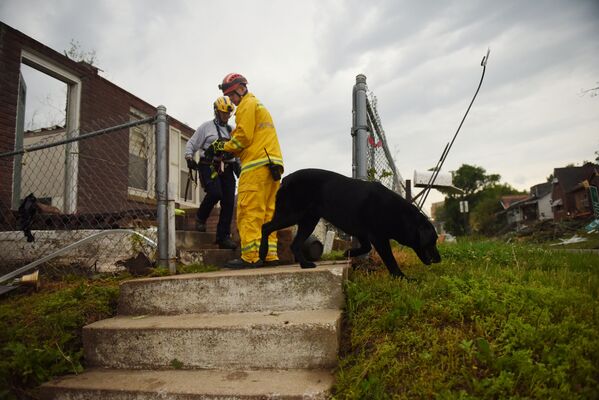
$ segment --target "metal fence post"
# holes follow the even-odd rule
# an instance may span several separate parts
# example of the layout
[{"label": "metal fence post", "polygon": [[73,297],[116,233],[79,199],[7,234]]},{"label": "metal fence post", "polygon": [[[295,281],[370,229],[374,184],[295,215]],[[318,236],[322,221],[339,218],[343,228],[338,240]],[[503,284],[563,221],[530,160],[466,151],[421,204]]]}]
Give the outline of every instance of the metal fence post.
[{"label": "metal fence post", "polygon": [[367,171],[367,142],[368,138],[367,103],[367,93],[366,76],[362,74],[356,75],[356,83],[353,89],[353,117],[352,126],[353,148],[354,156],[353,154],[352,177],[365,180],[368,178]]},{"label": "metal fence post", "polygon": [[176,233],[175,210],[175,202],[177,191],[177,187],[176,182],[168,182],[168,199],[167,212],[168,234],[168,266],[170,274],[176,274]]},{"label": "metal fence post", "polygon": [[166,110],[165,106],[161,105],[157,107],[156,125],[156,188],[157,210],[158,236],[158,265],[163,266],[168,266],[171,273],[175,273],[171,260],[169,252],[169,241],[168,206],[168,156],[167,152],[168,132],[168,126]]}]

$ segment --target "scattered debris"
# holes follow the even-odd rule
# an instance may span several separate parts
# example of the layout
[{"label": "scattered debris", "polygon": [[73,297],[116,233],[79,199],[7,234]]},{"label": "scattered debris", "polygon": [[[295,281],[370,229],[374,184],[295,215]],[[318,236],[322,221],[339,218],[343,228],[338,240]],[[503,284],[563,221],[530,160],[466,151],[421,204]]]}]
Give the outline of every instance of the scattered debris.
[{"label": "scattered debris", "polygon": [[449,233],[443,233],[438,236],[438,243],[455,243],[457,242],[456,237]]},{"label": "scattered debris", "polygon": [[568,239],[559,239],[560,241],[559,243],[549,244],[552,246],[563,245],[577,243],[587,241],[587,239],[579,236],[575,234],[575,235]]},{"label": "scattered debris", "polygon": [[117,261],[116,265],[125,267],[133,276],[140,276],[149,274],[152,270],[153,264],[145,254],[140,252],[134,257],[125,260]]},{"label": "scattered debris", "polygon": [[585,227],[586,232],[590,234],[591,233],[597,232],[599,229],[599,219],[596,219],[593,221]]}]

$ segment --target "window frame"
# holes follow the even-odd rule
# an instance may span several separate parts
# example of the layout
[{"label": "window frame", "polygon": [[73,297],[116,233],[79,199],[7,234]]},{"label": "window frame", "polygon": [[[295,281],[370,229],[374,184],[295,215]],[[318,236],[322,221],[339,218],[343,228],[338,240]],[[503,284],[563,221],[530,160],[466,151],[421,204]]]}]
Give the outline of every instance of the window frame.
[{"label": "window frame", "polygon": [[[176,202],[180,205],[186,208],[198,208],[204,193],[199,183],[197,185],[191,184],[189,190],[193,190],[192,197],[193,201],[189,200],[185,201],[184,197],[181,196],[181,192],[184,191],[187,181],[181,181],[181,172],[189,172],[185,161],[184,147],[182,144],[186,143],[191,138],[180,130],[170,125],[169,130],[170,143],[169,180],[171,182],[177,182]],[[196,153],[193,158],[197,161],[199,160],[199,155]]]},{"label": "window frame", "polygon": [[[136,126],[129,128],[129,155],[131,155],[132,135],[139,132],[145,135],[147,156],[147,174],[146,179],[147,185],[146,189],[142,189],[129,186],[129,179],[127,182],[129,197],[142,198],[156,200],[155,185],[155,165],[156,159],[155,136],[155,126],[150,123],[150,129],[145,131],[144,132],[140,126]],[[129,109],[129,118],[131,122],[142,119],[149,118],[146,114],[132,107]],[[131,160],[129,157],[128,159],[129,163]]]}]

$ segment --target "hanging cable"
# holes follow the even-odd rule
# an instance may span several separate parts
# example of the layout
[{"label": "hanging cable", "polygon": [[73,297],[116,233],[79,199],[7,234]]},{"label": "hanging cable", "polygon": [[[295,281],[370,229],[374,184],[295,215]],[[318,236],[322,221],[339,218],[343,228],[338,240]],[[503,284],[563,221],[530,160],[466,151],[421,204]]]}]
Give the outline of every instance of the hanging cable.
[{"label": "hanging cable", "polygon": [[485,74],[487,64],[490,52],[490,48],[488,48],[487,52],[481,61],[481,65],[483,68],[481,78],[475,93],[449,145],[446,145],[445,149],[431,176],[427,185],[423,191],[424,194],[418,203],[418,207],[422,212],[422,208],[438,175],[457,136],[474,102],[481,87]]}]

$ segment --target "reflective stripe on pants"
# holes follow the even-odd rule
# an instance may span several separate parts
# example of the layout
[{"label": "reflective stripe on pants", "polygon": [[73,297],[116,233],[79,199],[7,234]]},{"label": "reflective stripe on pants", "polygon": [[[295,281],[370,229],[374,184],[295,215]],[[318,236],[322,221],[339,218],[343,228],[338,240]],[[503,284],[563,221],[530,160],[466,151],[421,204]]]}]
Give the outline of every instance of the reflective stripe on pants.
[{"label": "reflective stripe on pants", "polygon": [[[274,212],[276,193],[280,185],[280,181],[274,181],[271,176],[268,168],[265,166],[241,174],[238,187],[237,220],[237,224],[241,241],[241,255],[242,259],[248,262],[256,262],[259,258],[258,254],[261,237],[261,229],[263,224],[271,220]],[[269,261],[278,260],[277,249],[277,233],[273,231],[268,240],[269,248],[266,260]]]}]

